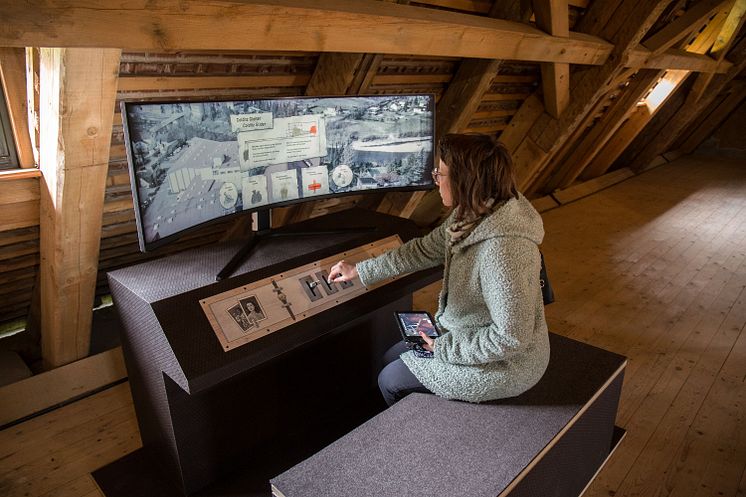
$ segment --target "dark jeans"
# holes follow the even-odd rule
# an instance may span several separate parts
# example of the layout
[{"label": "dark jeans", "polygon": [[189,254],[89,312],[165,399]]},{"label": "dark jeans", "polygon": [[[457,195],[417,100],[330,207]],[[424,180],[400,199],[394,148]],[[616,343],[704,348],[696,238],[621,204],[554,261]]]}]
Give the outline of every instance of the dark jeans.
[{"label": "dark jeans", "polygon": [[385,401],[389,407],[412,392],[432,393],[425,387],[420,382],[412,373],[399,357],[404,352],[408,350],[403,340],[394,345],[385,353],[383,358],[385,366],[378,376],[378,384]]}]

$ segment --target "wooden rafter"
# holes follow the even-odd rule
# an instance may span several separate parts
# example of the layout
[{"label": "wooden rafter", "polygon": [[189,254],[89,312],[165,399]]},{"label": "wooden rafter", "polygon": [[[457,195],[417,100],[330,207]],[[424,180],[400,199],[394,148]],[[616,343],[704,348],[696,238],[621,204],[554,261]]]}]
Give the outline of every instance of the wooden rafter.
[{"label": "wooden rafter", "polygon": [[[579,129],[583,131],[572,136],[555,156],[561,160],[554,160],[554,167],[535,178],[527,188],[529,193],[537,189],[548,192],[560,188],[568,188],[577,177],[587,180],[603,174],[642,127],[656,112],[645,107],[638,107],[639,102],[662,75],[663,71],[641,71],[629,86],[625,88],[620,97],[611,99],[606,110],[598,122],[592,123],[595,112],[590,112]],[[702,54],[707,48],[707,44],[712,34],[706,29],[689,44],[688,49],[695,53],[690,53],[712,67],[716,67],[718,62]],[[615,88],[626,81],[635,70],[627,68],[613,81],[611,94],[618,93]],[[680,84],[688,73],[674,71],[668,81],[676,87]],[[668,48],[665,53],[655,57],[659,58],[672,52],[681,50]],[[698,30],[702,26],[696,23],[689,28]],[[693,71],[704,67],[692,67]],[[725,72],[723,67],[717,70]],[[724,6],[720,1],[719,8]]]},{"label": "wooden rafter", "polygon": [[360,64],[360,66],[348,90],[348,94],[363,94],[367,93],[372,83],[373,79],[376,75],[383,59],[383,55],[379,54],[365,54]]},{"label": "wooden rafter", "polygon": [[[746,19],[746,0],[735,0],[725,21],[714,43],[711,51],[715,56],[718,63],[723,61],[727,52],[734,41],[736,35],[740,30]],[[696,103],[705,93],[713,77],[712,73],[699,74],[689,95],[689,103]]]},{"label": "wooden rafter", "polygon": [[719,62],[705,55],[688,51],[677,49],[668,49],[664,53],[651,57],[645,58],[645,54],[647,49],[639,48],[630,55],[630,59],[627,65],[632,71],[639,69],[656,69],[687,70],[696,72],[725,74],[731,66],[730,62],[724,61]]},{"label": "wooden rafter", "polygon": [[656,70],[645,70],[639,72],[632,81],[611,104],[609,108],[598,121],[577,140],[571,153],[566,156],[555,169],[551,177],[543,187],[544,191],[553,191],[560,188],[565,188],[572,184],[598,152],[619,128],[632,111],[633,112],[641,99],[648,93],[650,89],[660,78],[662,73]]},{"label": "wooden rafter", "polygon": [[502,62],[497,60],[487,61],[472,59],[466,59],[460,65],[456,75],[438,104],[437,111],[438,118],[436,136],[441,138],[444,134],[461,132],[466,129],[481,102],[482,95],[489,89]]},{"label": "wooden rafter", "polygon": [[[234,0],[184,4],[178,0],[165,0],[156,4],[126,7],[115,0],[102,0],[93,8],[81,1],[69,2],[63,0],[20,2],[0,0],[3,22],[0,26],[0,46],[19,47],[36,45],[53,46],[115,47],[133,51],[222,50],[345,52],[459,57],[600,65],[611,54],[612,46],[600,36],[571,32],[568,38],[550,36],[524,23],[435,10],[422,7],[370,0],[321,0],[311,5],[302,0],[270,0],[250,3]],[[643,65],[649,51],[635,48],[630,59]],[[247,30],[244,19],[252,18],[252,29]],[[438,43],[432,41],[432,32],[438,32]],[[220,25],[220,36],[215,36],[215,25]],[[581,18],[581,26],[588,16]]]},{"label": "wooden rafter", "polygon": [[[666,0],[645,0],[641,2],[625,0],[619,3],[613,0],[596,0],[578,25],[589,34],[603,36],[615,43],[614,51],[607,62],[601,66],[588,69],[578,76],[571,90],[571,101],[564,113],[557,120],[547,113],[543,113],[531,124],[527,134],[520,142],[514,154],[517,178],[521,188],[529,186],[561,149],[566,140],[575,132],[598,101],[609,89],[620,73],[625,69],[630,54],[670,2]],[[625,21],[633,16],[641,21],[637,23],[626,23]],[[515,129],[508,128],[504,133],[515,133]]]},{"label": "wooden rafter", "polygon": [[42,353],[46,366],[56,367],[87,356],[89,352],[90,330],[98,264],[103,206],[119,66],[120,51],[116,49],[55,49],[41,50],[41,133],[40,166],[42,174],[40,230],[42,335]]},{"label": "wooden rafter", "polygon": [[[657,105],[650,107],[646,105],[636,106],[624,121],[620,125],[617,130],[599,149],[579,176],[584,181],[604,174],[620,156],[652,119],[669,98],[673,95],[689,74],[688,71],[668,71],[666,78],[670,89],[667,96]],[[694,34],[686,49],[713,62],[718,62],[703,55],[710,47],[716,38],[716,34],[720,31],[730,8],[729,4],[721,4],[717,13],[704,29]],[[563,186],[567,186],[566,182]]]},{"label": "wooden rafter", "polygon": [[694,119],[705,111],[724,88],[734,78],[746,67],[746,37],[743,37],[737,46],[732,49],[728,56],[734,64],[730,71],[724,75],[720,75],[712,80],[710,91],[693,104],[688,97],[686,102],[653,140],[643,147],[636,155],[634,159],[633,169],[640,170],[646,167],[660,154],[667,152],[673,143]]},{"label": "wooden rafter", "polygon": [[39,149],[40,139],[39,116],[40,105],[39,86],[40,62],[40,49],[37,47],[26,48],[26,81],[27,85],[26,90],[28,127],[28,131],[32,144],[32,150],[35,164],[39,164]]},{"label": "wooden rafter", "polygon": [[673,149],[680,149],[684,153],[690,154],[717,129],[746,98],[746,84],[740,83],[731,88],[722,99],[719,103],[713,105],[711,111],[705,115],[695,123],[690,124],[673,145]]},{"label": "wooden rafter", "polygon": [[645,40],[642,45],[651,51],[651,56],[655,56],[664,52],[686,38],[694,31],[699,29],[723,4],[732,0],[702,0],[694,5],[681,16],[665,26],[657,32]]},{"label": "wooden rafter", "polygon": [[[436,137],[440,137],[447,133],[463,132],[480,104],[484,95],[494,81],[502,61],[496,60],[466,59],[460,65],[454,77],[438,103],[437,113],[438,117]],[[522,10],[522,5],[520,0],[495,1],[487,16],[515,21],[526,19],[530,16],[530,11]]]}]

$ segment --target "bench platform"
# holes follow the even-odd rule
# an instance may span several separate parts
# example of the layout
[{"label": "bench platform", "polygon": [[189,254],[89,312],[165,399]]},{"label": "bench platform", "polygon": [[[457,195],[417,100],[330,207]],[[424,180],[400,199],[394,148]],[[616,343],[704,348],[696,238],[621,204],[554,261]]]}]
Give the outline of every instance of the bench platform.
[{"label": "bench platform", "polygon": [[550,333],[552,352],[547,372],[535,387],[518,397],[480,404],[449,401],[432,395],[412,394],[304,461],[271,480],[273,494],[278,497],[458,496],[579,496],[606,460],[619,437],[614,425],[620,396],[626,360],[623,356]]}]

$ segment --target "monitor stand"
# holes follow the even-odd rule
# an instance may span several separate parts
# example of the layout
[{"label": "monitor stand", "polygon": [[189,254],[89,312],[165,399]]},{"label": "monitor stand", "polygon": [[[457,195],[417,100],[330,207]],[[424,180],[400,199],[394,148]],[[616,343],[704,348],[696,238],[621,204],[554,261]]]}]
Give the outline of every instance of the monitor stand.
[{"label": "monitor stand", "polygon": [[254,247],[260,242],[265,239],[280,237],[291,237],[331,235],[338,234],[365,233],[375,231],[375,227],[370,226],[338,229],[306,231],[281,231],[275,230],[270,227],[270,209],[264,209],[257,212],[257,227],[256,231],[252,231],[250,236],[246,243],[241,247],[220,272],[216,275],[216,281],[220,281],[230,276],[236,270],[251,253]]}]

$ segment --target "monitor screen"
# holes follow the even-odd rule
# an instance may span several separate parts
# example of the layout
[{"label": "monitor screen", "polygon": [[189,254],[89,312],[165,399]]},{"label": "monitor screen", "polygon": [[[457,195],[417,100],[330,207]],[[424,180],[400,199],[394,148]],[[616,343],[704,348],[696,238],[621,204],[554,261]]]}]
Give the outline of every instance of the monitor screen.
[{"label": "monitor screen", "polygon": [[141,250],[153,249],[191,228],[227,216],[326,197],[387,189],[409,190],[433,188],[434,95],[422,94],[386,96],[304,97],[234,101],[172,102],[122,102],[125,137]]}]

